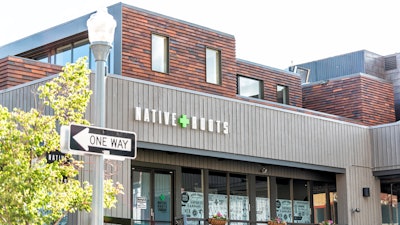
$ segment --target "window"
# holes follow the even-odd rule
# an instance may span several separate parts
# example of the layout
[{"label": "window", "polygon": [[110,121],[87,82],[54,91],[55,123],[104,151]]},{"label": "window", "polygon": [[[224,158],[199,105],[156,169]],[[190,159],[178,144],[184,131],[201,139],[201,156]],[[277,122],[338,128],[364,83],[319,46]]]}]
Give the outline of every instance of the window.
[{"label": "window", "polygon": [[[247,188],[247,179],[245,175],[231,174],[229,177],[230,192],[229,195],[229,216],[230,220],[249,220],[250,216],[249,215],[249,200]],[[248,224],[246,223],[233,223],[236,224]]]},{"label": "window", "polygon": [[[94,73],[96,69],[96,65],[93,53],[90,48],[89,40],[86,38],[76,41],[71,41],[70,43],[61,45],[56,45],[52,48],[48,48],[38,53],[27,52],[17,55],[26,58],[30,58],[42,62],[60,65],[63,66],[67,63],[74,63],[79,58],[84,56],[88,57],[88,66]],[[114,70],[114,62],[113,64],[114,56],[114,52],[112,48],[108,57],[107,64],[108,72],[113,74]]]},{"label": "window", "polygon": [[72,45],[67,45],[62,47],[61,47],[56,50],[55,63],[55,64],[63,66],[67,64],[65,63],[71,63],[72,57]]},{"label": "window", "polygon": [[313,200],[312,199],[313,204],[312,207],[313,211],[314,223],[319,223],[325,220],[333,220],[334,223],[337,223],[338,219],[337,214],[337,198],[336,185],[333,183],[320,182],[314,181],[311,187],[311,191]]},{"label": "window", "polygon": [[153,34],[152,37],[152,70],[164,73],[168,73],[168,38],[163,36]]},{"label": "window", "polygon": [[294,223],[298,223],[307,224],[311,223],[311,212],[309,209],[311,208],[309,199],[309,184],[307,181],[303,180],[295,180],[297,179],[293,180],[293,208],[297,209],[293,211]]},{"label": "window", "polygon": [[292,202],[290,192],[291,194],[291,180],[288,178],[276,178],[277,191],[276,208],[276,215],[284,220],[289,223],[293,223],[292,210]]},{"label": "window", "polygon": [[269,221],[270,219],[270,205],[269,192],[268,188],[269,184],[268,177],[256,177],[256,186],[255,184],[256,190],[255,194],[256,196],[256,216],[257,222],[262,222]]},{"label": "window", "polygon": [[206,51],[206,82],[208,83],[217,84],[221,84],[221,79],[220,60],[220,52],[217,50],[215,50],[207,48]]},{"label": "window", "polygon": [[50,58],[46,55],[44,56],[42,56],[35,59],[36,60],[40,62],[47,63],[49,63],[49,59],[47,58]]},{"label": "window", "polygon": [[208,197],[209,203],[208,208],[209,206],[209,218],[218,213],[219,211],[223,215],[227,217],[228,215],[228,210],[227,185],[227,177],[225,173],[213,172],[209,172],[209,182],[208,186],[209,188],[209,192]]},{"label": "window", "polygon": [[291,66],[293,67],[289,67],[289,71],[296,73],[300,75],[301,81],[302,84],[307,83],[309,83],[310,69],[297,66]]},{"label": "window", "polygon": [[277,102],[280,103],[285,104],[289,104],[289,97],[288,88],[287,86],[277,85]]},{"label": "window", "polygon": [[[71,61],[75,62],[80,58],[85,56],[88,57],[89,57],[90,53],[91,53],[90,46],[87,40],[84,40],[74,43],[74,47],[72,52],[73,56],[73,60]],[[88,59],[89,61],[89,58]]]},{"label": "window", "polygon": [[[201,169],[182,168],[182,180],[181,193],[182,215],[186,215],[192,219],[200,219],[204,218],[204,199],[202,177]],[[200,221],[196,220],[189,220],[186,225],[198,225]]]},{"label": "window", "polygon": [[237,91],[239,95],[248,97],[259,98],[263,98],[262,87],[263,87],[262,82],[262,81],[254,79],[241,76],[238,76],[238,91]]}]

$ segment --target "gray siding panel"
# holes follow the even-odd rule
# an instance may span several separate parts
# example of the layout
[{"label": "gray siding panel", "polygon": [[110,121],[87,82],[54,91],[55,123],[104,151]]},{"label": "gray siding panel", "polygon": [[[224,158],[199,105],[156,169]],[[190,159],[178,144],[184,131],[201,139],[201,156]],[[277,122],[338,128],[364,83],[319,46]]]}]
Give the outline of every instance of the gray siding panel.
[{"label": "gray siding panel", "polygon": [[[371,160],[369,146],[368,131],[366,127],[273,108],[257,104],[238,101],[221,97],[201,94],[163,85],[158,85],[127,78],[113,76],[108,78],[107,107],[107,112],[113,112],[107,114],[107,125],[111,128],[129,130],[137,133],[138,141],[143,142],[174,146],[240,155],[246,155],[264,158],[343,168],[349,165],[355,165],[362,164],[370,167]],[[143,108],[153,109],[176,114],[177,120],[184,113],[188,116],[229,122],[229,134],[196,130],[189,128],[181,128],[177,121],[178,126],[167,125],[156,123],[135,120],[134,115],[136,106]],[[366,160],[362,157],[349,157],[349,152],[366,155]]]},{"label": "gray siding panel", "polygon": [[300,67],[304,67],[310,69],[309,82],[314,82],[323,80],[327,80],[338,77],[352,74],[357,73],[365,73],[365,64],[364,66],[365,54],[366,54],[364,50],[359,51],[320,60],[302,64],[299,64]]},{"label": "gray siding panel", "polygon": [[[7,107],[9,110],[13,110],[13,108],[18,108],[23,110],[28,111],[32,108],[38,108],[39,104],[39,100],[37,94],[37,89],[40,85],[49,80],[53,78],[53,77],[48,77],[44,79],[41,79],[37,81],[28,83],[28,84],[19,85],[15,87],[0,91],[0,103],[3,107]],[[45,113],[50,113],[49,108],[45,108]]]},{"label": "gray siding panel", "polygon": [[[331,167],[344,168],[348,165],[363,165],[368,166],[372,162],[369,151],[370,144],[374,144],[374,147],[388,151],[387,158],[381,155],[376,155],[375,164],[379,166],[390,164],[398,165],[397,152],[390,151],[392,147],[387,144],[370,143],[368,139],[369,131],[365,127],[269,107],[262,105],[198,93],[167,86],[155,84],[117,76],[110,76],[107,83],[106,104],[106,121],[107,127],[124,130],[135,131],[138,135],[138,141],[194,149],[248,156],[325,166]],[[189,128],[181,128],[179,124],[175,126],[141,121],[135,121],[134,112],[137,106],[144,108],[159,110],[176,114],[177,121],[182,114],[192,117],[210,119],[229,122],[229,134],[196,130]],[[27,110],[36,105],[37,101],[31,93],[44,80],[39,81],[0,92],[1,104],[9,108],[18,107]],[[96,110],[92,101],[87,114],[88,119]],[[368,157],[356,157],[361,154]],[[399,142],[391,144],[397,146]],[[354,152],[349,156],[348,152]]]},{"label": "gray siding panel", "polygon": [[388,125],[373,127],[370,129],[371,135],[371,140],[373,151],[373,166],[375,167],[375,171],[380,171],[389,170],[400,169],[400,139],[398,138],[400,135],[400,123],[394,123]]}]

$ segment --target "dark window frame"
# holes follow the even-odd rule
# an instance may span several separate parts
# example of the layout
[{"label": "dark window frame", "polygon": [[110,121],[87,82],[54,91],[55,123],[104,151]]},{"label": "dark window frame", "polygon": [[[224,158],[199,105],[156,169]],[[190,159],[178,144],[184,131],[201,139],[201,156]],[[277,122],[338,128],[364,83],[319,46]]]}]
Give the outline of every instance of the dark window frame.
[{"label": "dark window frame", "polygon": [[[277,103],[289,105],[290,101],[289,94],[289,86],[285,85],[277,84],[276,87],[276,99]],[[279,94],[278,87],[283,87],[283,90],[285,90],[281,93],[284,93],[280,99],[278,92]],[[282,99],[282,101],[279,100]]]},{"label": "dark window frame", "polygon": [[[219,49],[207,46],[205,48],[205,79],[206,83],[211,84],[218,85],[222,85],[222,51]],[[218,62],[216,64],[218,67],[216,71],[217,71],[217,74],[216,83],[208,81],[207,70],[208,66],[207,61],[207,50],[211,50],[216,52],[217,54],[217,58]]]},{"label": "dark window frame", "polygon": [[[158,33],[151,33],[150,37],[151,49],[150,47],[151,57],[150,61],[151,65],[150,64],[151,68],[152,71],[167,74],[169,74],[170,70],[170,37],[167,35],[162,34]],[[157,36],[165,38],[165,43],[166,41],[165,48],[165,57],[165,71],[163,71],[155,70],[153,67],[153,36]]]},{"label": "dark window frame", "polygon": [[[260,99],[264,99],[264,81],[259,79],[247,76],[245,76],[238,74],[237,77],[237,94],[241,96],[252,98]],[[256,81],[260,82],[259,83],[259,95],[258,97],[248,96],[242,95],[240,89],[240,78],[248,79]]]}]

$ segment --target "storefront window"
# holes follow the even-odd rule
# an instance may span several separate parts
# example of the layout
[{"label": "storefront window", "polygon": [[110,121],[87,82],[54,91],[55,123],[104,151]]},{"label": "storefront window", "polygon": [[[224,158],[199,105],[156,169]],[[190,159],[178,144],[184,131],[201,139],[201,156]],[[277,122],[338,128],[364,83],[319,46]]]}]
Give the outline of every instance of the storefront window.
[{"label": "storefront window", "polygon": [[200,219],[204,218],[204,199],[201,171],[200,169],[196,169],[182,168],[182,185],[181,189],[182,211],[182,215],[185,215],[189,219],[187,222],[188,225],[199,225],[198,221],[192,220],[190,219]]},{"label": "storefront window", "polygon": [[314,223],[319,223],[325,220],[333,220],[333,222],[337,223],[337,199],[336,188],[335,184],[331,183],[319,182],[313,182],[312,189],[313,204],[314,216]]},{"label": "storefront window", "polygon": [[309,186],[307,181],[301,180],[293,180],[293,204],[294,216],[293,214],[294,223],[311,223],[311,211],[308,193],[308,188]]},{"label": "storefront window", "polygon": [[393,224],[397,225],[398,223],[399,212],[398,203],[398,196],[400,193],[400,185],[398,184],[394,184],[382,183],[381,186],[381,191],[380,198],[382,217],[382,224]]},{"label": "storefront window", "polygon": [[326,204],[327,200],[326,191],[326,187],[325,183],[315,182],[314,181],[313,190],[313,201],[314,219],[315,223],[319,223],[323,221],[327,218],[326,213]]},{"label": "storefront window", "polygon": [[133,175],[132,188],[133,210],[133,218],[137,220],[150,220],[150,173],[146,172],[138,172],[134,171]]},{"label": "storefront window", "polygon": [[277,217],[278,217],[289,223],[293,222],[292,213],[292,202],[290,196],[290,179],[284,178],[278,178],[276,179],[277,187],[277,192],[276,209],[276,213]]},{"label": "storefront window", "polygon": [[[248,207],[249,205],[249,201],[247,187],[247,179],[245,175],[230,174],[229,181],[230,192],[229,199],[229,210],[230,220],[240,220],[249,221],[249,211]],[[248,223],[234,222],[230,225],[243,225]]]},{"label": "storefront window", "polygon": [[228,216],[227,185],[227,178],[225,173],[214,172],[210,172],[209,175],[209,192],[208,196],[209,204],[209,217],[211,217],[219,212],[220,213],[226,217]]},{"label": "storefront window", "polygon": [[337,224],[338,222],[338,211],[337,206],[338,204],[337,199],[337,195],[336,184],[334,183],[328,183],[329,199],[330,214],[328,219],[332,220],[333,222]]},{"label": "storefront window", "polygon": [[256,177],[256,218],[258,222],[266,222],[270,220],[270,201],[268,193],[268,178],[266,177]]}]

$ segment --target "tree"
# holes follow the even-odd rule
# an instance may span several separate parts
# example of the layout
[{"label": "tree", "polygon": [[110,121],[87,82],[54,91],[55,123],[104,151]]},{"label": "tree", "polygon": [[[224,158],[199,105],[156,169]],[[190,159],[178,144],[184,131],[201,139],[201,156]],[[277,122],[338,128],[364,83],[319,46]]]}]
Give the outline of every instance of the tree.
[{"label": "tree", "polygon": [[[66,64],[59,76],[39,87],[37,93],[45,106],[50,107],[53,111],[53,115],[45,115],[42,110],[32,109],[28,112],[17,109],[10,111],[0,105],[0,224],[58,224],[65,214],[79,210],[91,211],[92,187],[88,182],[80,182],[76,177],[83,166],[83,162],[79,161],[68,155],[62,160],[47,164],[46,154],[60,149],[60,137],[56,128],[62,125],[67,125],[73,122],[79,124],[90,124],[83,117],[90,98],[89,79],[90,70],[87,69],[86,57],[79,59],[75,64]],[[106,180],[104,188],[105,198],[104,206],[109,208],[115,206],[117,194],[122,194],[123,187],[118,183],[114,184],[112,180]]]}]

